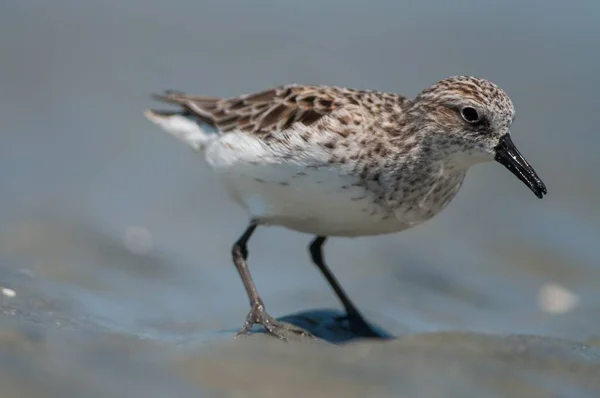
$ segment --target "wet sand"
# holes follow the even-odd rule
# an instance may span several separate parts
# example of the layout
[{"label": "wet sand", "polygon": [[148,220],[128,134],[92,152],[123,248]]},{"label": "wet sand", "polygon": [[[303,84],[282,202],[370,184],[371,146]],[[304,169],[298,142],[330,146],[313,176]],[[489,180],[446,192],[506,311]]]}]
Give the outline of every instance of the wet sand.
[{"label": "wet sand", "polygon": [[600,391],[600,349],[573,341],[538,336],[485,334],[469,332],[445,332],[414,334],[387,341],[359,341],[338,346],[322,341],[293,341],[283,343],[260,333],[237,339],[230,333],[199,344],[170,345],[119,334],[57,330],[23,321],[12,324],[3,323],[0,333],[0,362],[3,396],[11,397],[114,396],[146,397],[172,395],[181,396],[332,397],[459,397],[472,396],[487,397],[595,397]]},{"label": "wet sand", "polygon": [[[165,310],[171,287],[197,300],[178,301],[179,306],[202,308],[202,300],[211,301],[211,289],[194,289],[203,283],[158,286],[169,278],[165,273],[167,265],[149,255],[133,254],[106,236],[78,226],[45,221],[23,227],[11,244],[11,258],[28,259],[30,267],[19,267],[17,262],[0,267],[0,279],[14,291],[14,297],[3,296],[0,323],[0,371],[3,396],[18,397],[111,396],[152,397],[168,396],[251,397],[367,397],[506,397],[594,397],[600,394],[600,345],[592,332],[585,341],[540,335],[468,331],[474,326],[465,325],[464,330],[418,331],[415,321],[404,323],[371,311],[364,312],[373,327],[384,339],[366,339],[350,330],[337,309],[317,308],[301,310],[278,318],[319,337],[315,340],[289,333],[287,343],[265,335],[257,326],[251,335],[234,338],[246,310],[243,299],[223,305],[221,314],[210,320],[202,310],[186,318]],[[574,310],[569,319],[585,318],[588,323],[598,325],[595,311]],[[108,267],[81,269],[86,255],[90,258],[97,256]],[[441,281],[421,288],[434,296],[439,293]],[[398,314],[410,314],[413,308],[398,300]],[[572,326],[571,335],[586,334],[581,322]],[[285,305],[293,305],[287,294],[282,291],[281,298]],[[470,295],[457,287],[454,296],[461,298]],[[530,319],[530,327],[543,320],[539,315]],[[488,313],[493,306],[488,303],[479,311]],[[154,299],[148,292],[162,292],[163,296]],[[77,258],[78,262],[69,263],[68,258]],[[561,322],[571,322],[565,314]],[[325,283],[318,288],[327,292]]]}]

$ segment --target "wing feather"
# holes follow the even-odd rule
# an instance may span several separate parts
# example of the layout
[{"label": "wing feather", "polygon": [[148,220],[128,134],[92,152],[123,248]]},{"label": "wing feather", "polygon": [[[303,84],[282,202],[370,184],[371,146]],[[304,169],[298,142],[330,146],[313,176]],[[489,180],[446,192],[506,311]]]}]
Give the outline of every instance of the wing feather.
[{"label": "wing feather", "polygon": [[295,123],[302,123],[306,125],[311,125],[332,112],[344,103],[344,97],[335,93],[329,88],[318,86],[309,86],[287,85],[266,90],[261,92],[224,99],[220,98],[190,95],[177,92],[167,92],[162,95],[154,95],[155,99],[180,106],[200,119],[224,132],[239,130],[263,136],[276,131],[281,131],[290,127]]}]

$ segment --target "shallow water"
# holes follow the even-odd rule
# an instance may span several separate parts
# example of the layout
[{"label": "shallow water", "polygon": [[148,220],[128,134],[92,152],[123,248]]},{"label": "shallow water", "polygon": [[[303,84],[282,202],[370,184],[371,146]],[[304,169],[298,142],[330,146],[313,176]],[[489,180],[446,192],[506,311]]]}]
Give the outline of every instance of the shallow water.
[{"label": "shallow water", "polygon": [[[55,396],[206,396],[472,396],[583,397],[599,395],[600,349],[600,268],[597,246],[600,236],[598,107],[597,84],[600,6],[596,2],[506,1],[498,5],[469,1],[447,5],[430,3],[360,2],[209,2],[185,0],[173,3],[59,0],[51,3],[25,0],[0,4],[0,188],[0,286],[8,289],[0,302],[0,385],[4,396],[50,397]],[[309,236],[274,228],[258,230],[250,245],[252,272],[270,313],[306,327],[326,341],[310,343],[298,338],[286,345],[261,335],[233,340],[248,310],[244,291],[230,260],[230,245],[245,228],[245,214],[229,200],[206,165],[194,153],[147,122],[141,112],[153,104],[147,94],[169,88],[211,95],[234,95],[288,82],[344,85],[414,94],[433,82],[453,74],[474,74],[494,80],[510,94],[518,110],[513,139],[547,184],[549,195],[540,201],[499,164],[475,166],[455,201],[440,215],[423,225],[397,235],[356,239],[332,239],[325,249],[329,264],[366,317],[381,331],[400,339],[382,342],[358,340],[334,320],[340,306],[307,255]],[[351,341],[341,347],[327,342]]]}]

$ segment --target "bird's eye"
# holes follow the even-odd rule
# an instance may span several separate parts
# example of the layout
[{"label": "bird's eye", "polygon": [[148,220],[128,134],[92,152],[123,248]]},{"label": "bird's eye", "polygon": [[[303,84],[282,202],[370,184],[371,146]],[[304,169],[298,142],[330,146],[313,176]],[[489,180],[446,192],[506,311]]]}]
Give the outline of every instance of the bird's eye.
[{"label": "bird's eye", "polygon": [[466,122],[470,123],[474,123],[480,121],[480,117],[477,111],[477,110],[472,107],[463,107],[461,111],[461,115]]}]

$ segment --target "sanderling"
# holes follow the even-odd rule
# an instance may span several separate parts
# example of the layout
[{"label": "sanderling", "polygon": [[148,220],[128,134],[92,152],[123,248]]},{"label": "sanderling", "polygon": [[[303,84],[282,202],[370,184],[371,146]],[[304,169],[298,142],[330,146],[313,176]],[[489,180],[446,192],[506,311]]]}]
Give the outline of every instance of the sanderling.
[{"label": "sanderling", "polygon": [[547,193],[545,185],[514,145],[509,132],[515,113],[513,104],[505,92],[490,81],[470,76],[456,76],[441,81],[424,90],[413,99],[390,93],[325,86],[286,85],[260,92],[226,99],[188,95],[170,91],[154,97],[159,100],[180,106],[178,111],[146,111],[147,118],[204,155],[208,163],[221,178],[234,201],[244,207],[249,215],[249,226],[232,247],[233,260],[249,297],[251,309],[239,334],[247,334],[254,324],[261,324],[271,334],[284,339],[281,323],[269,315],[251,277],[247,263],[247,242],[257,226],[275,225],[314,235],[309,250],[313,261],[325,276],[344,306],[351,326],[374,334],[323,261],[322,248],[328,236],[354,237],[398,232],[426,221],[446,207],[459,190],[468,169],[474,164],[495,160],[505,166],[540,198]]}]

